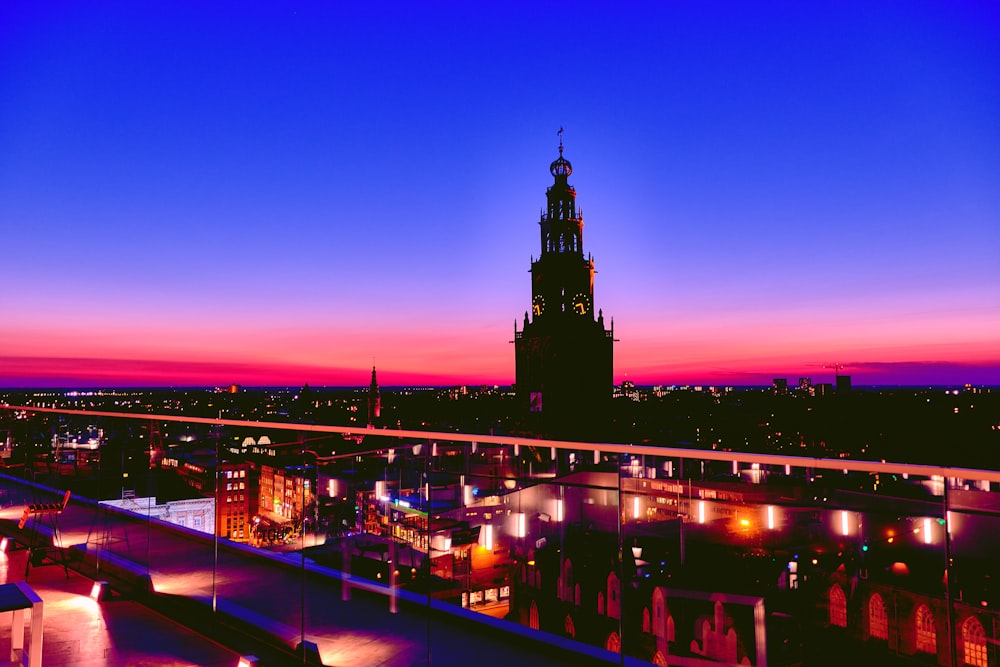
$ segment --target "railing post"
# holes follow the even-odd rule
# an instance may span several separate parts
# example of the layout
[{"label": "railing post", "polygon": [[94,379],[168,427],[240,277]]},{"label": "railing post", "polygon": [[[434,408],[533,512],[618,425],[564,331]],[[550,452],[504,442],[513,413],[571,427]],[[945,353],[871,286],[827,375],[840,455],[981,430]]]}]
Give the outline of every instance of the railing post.
[{"label": "railing post", "polygon": [[944,524],[945,593],[947,612],[947,627],[951,665],[955,666],[959,665],[955,630],[954,607],[951,587],[952,581],[952,568],[950,546],[950,534],[951,530],[949,506],[949,486],[946,479],[944,486],[943,493]]},{"label": "railing post", "polygon": [[349,582],[351,575],[351,555],[350,540],[346,538],[342,540],[342,561],[341,565],[342,575],[341,579],[342,597],[342,601],[349,601],[351,598],[351,587]]},{"label": "railing post", "polygon": [[389,609],[390,613],[394,614],[398,612],[397,595],[397,579],[398,573],[397,564],[397,551],[395,539],[390,539],[389,550],[389,563],[390,567],[389,574]]}]

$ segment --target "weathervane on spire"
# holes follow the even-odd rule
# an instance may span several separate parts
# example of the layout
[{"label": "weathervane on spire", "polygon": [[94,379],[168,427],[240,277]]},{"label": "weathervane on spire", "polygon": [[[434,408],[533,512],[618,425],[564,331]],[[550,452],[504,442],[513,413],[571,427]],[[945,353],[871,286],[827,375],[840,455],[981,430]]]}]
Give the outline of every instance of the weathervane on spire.
[{"label": "weathervane on spire", "polygon": [[559,151],[561,157],[563,153],[563,142],[562,138],[563,132],[563,128],[561,125],[557,133],[559,137]]}]

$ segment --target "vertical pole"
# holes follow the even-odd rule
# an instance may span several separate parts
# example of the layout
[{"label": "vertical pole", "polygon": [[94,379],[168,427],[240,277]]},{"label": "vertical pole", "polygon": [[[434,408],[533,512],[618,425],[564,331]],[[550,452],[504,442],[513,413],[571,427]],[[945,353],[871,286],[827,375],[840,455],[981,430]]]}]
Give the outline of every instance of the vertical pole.
[{"label": "vertical pole", "polygon": [[[212,607],[213,613],[217,611],[217,589],[216,582],[219,565],[219,535],[218,522],[213,520],[216,525],[213,531],[213,559],[212,582]],[[216,438],[215,467],[213,489],[213,493],[217,500],[219,496],[220,472],[219,467],[221,432],[221,422],[216,425]],[[151,525],[151,512],[147,509],[147,555],[150,548],[150,538],[149,529]],[[222,418],[222,411],[220,410],[218,414],[218,418],[220,422]],[[147,556],[147,563],[149,563],[149,557]],[[218,506],[215,511],[218,512]]]},{"label": "vertical pole", "polygon": [[342,601],[349,601],[351,598],[351,589],[349,581],[351,577],[351,555],[350,542],[346,537],[342,541],[342,576],[341,580],[342,592]]},{"label": "vertical pole", "polygon": [[389,547],[389,609],[390,613],[394,614],[398,612],[397,597],[397,551],[395,539],[390,538]]},{"label": "vertical pole", "polygon": [[943,497],[945,526],[944,524],[945,570],[945,592],[947,611],[947,627],[951,665],[955,666],[959,665],[957,658],[957,645],[954,626],[954,610],[951,587],[952,583],[952,567],[950,547],[950,534],[951,530],[949,506],[949,486],[947,477],[944,482],[944,490]]},{"label": "vertical pole", "polygon": [[[627,512],[623,502],[622,457],[618,454],[616,463],[618,506],[618,589],[618,611],[619,663],[624,665],[625,652],[624,647],[625,641],[623,611],[629,608],[624,599],[625,577],[624,557],[625,523]],[[605,609],[610,603],[610,591],[606,591]]]}]

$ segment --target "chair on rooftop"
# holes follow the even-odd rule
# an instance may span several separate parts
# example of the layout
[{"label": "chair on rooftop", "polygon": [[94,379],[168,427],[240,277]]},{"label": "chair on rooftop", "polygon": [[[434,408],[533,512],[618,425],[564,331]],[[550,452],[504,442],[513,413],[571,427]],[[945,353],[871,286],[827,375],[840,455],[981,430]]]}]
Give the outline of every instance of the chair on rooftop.
[{"label": "chair on rooftop", "polygon": [[[37,560],[38,565],[42,564],[47,554],[52,563],[61,563],[68,579],[68,570],[59,529],[59,517],[68,505],[71,494],[71,490],[66,490],[61,502],[35,503],[26,505],[18,525],[19,529],[23,530],[30,520],[32,524],[28,538],[28,544],[29,556],[26,563],[25,574],[26,580],[33,560]],[[45,537],[40,529],[42,522],[46,519],[51,531],[51,544],[45,544]]]}]

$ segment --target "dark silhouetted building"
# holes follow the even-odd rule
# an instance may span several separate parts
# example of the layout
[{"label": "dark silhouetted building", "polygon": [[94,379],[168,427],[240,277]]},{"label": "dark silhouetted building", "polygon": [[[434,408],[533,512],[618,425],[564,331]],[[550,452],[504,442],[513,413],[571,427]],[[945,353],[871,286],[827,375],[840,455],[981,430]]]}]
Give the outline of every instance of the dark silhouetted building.
[{"label": "dark silhouetted building", "polygon": [[367,422],[368,426],[372,426],[376,425],[376,421],[380,418],[381,410],[381,402],[379,388],[376,377],[376,370],[373,365],[367,403]]},{"label": "dark silhouetted building", "polygon": [[563,156],[563,146],[560,140],[559,156],[549,167],[555,183],[547,189],[547,209],[540,215],[541,255],[531,262],[531,305],[519,332],[515,321],[516,389],[519,402],[527,414],[528,428],[542,435],[587,437],[608,418],[613,385],[613,326],[606,328],[603,314],[594,304],[594,260],[583,251],[583,213],[576,208],[576,189],[567,182],[573,167]]}]

